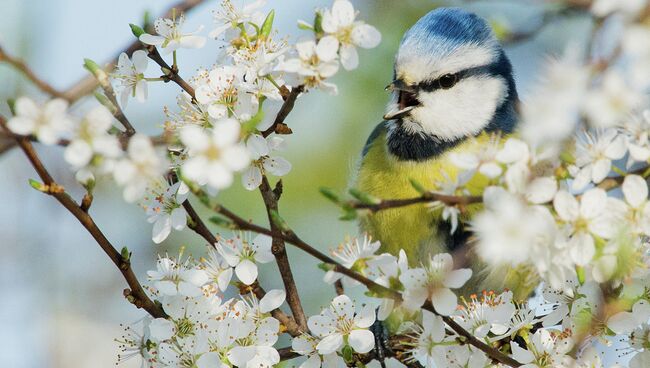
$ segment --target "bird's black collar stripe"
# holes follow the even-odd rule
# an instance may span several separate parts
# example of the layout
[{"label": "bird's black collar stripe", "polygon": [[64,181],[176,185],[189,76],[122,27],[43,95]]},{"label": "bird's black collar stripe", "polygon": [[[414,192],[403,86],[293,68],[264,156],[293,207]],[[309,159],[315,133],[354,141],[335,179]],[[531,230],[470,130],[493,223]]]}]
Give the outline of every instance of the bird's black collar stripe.
[{"label": "bird's black collar stripe", "polygon": [[[451,141],[442,139],[436,136],[429,135],[418,133],[409,132],[399,126],[396,126],[391,128],[387,137],[387,145],[389,152],[401,160],[414,161],[425,161],[439,155],[463,142],[468,137],[462,137]],[[392,122],[386,122],[383,124],[389,124]],[[402,122],[396,122],[395,124],[399,124]]]}]

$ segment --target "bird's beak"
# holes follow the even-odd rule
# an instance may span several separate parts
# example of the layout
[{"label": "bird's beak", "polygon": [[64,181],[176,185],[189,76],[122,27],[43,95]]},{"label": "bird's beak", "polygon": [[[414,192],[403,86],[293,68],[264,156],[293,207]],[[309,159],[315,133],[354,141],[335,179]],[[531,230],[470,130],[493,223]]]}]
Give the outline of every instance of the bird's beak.
[{"label": "bird's beak", "polygon": [[403,80],[399,79],[392,81],[388,86],[384,87],[386,91],[391,91],[391,92],[396,90],[399,91],[405,91],[411,93],[415,93],[417,92],[415,87],[407,85]]},{"label": "bird's beak", "polygon": [[384,120],[398,120],[408,115],[415,107],[416,106],[409,106],[405,108],[404,109],[392,111],[384,115]]},{"label": "bird's beak", "polygon": [[399,94],[399,100],[402,101],[399,105],[402,108],[388,113],[384,115],[384,120],[398,120],[409,115],[410,112],[417,107],[417,104],[409,105],[411,104],[405,106],[402,100],[405,96],[409,96],[413,98],[415,102],[419,104],[414,96],[417,94],[417,88],[409,85],[400,79],[395,80],[386,87],[386,90],[391,91],[397,91]]}]

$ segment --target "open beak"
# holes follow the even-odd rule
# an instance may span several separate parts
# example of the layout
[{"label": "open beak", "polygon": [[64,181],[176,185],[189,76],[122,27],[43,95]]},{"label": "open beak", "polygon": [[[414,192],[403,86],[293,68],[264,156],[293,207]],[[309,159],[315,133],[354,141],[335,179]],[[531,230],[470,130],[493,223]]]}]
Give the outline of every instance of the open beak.
[{"label": "open beak", "polygon": [[398,99],[398,109],[390,112],[384,115],[384,120],[398,120],[408,116],[413,109],[420,105],[420,102],[417,98],[417,87],[407,85],[404,81],[398,79],[394,81],[386,87],[386,90],[399,92]]}]

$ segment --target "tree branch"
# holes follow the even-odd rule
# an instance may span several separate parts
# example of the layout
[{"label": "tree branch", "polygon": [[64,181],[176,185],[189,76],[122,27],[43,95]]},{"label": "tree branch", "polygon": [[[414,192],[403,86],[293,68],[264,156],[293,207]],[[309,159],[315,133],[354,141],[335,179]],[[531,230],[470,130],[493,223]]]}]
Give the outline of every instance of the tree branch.
[{"label": "tree branch", "polygon": [[11,55],[7,54],[0,45],[0,62],[5,62],[13,67],[27,77],[30,81],[42,91],[53,97],[68,99],[63,92],[56,89],[49,84],[38,77],[24,61]]},{"label": "tree branch", "polygon": [[351,201],[344,204],[355,209],[362,209],[369,210],[372,212],[377,212],[383,210],[408,206],[416,204],[436,202],[441,202],[447,205],[468,205],[482,202],[482,196],[453,196],[429,192],[427,192],[418,197],[403,199],[390,199],[380,200],[376,203],[363,203],[359,201]]},{"label": "tree branch", "polygon": [[[105,236],[96,224],[91,216],[66,193],[64,188],[58,184],[54,180],[42,163],[29,139],[25,137],[17,137],[15,138],[18,145],[25,154],[41,179],[45,183],[42,191],[52,196],[68,210],[85,228],[120,271],[131,289],[125,289],[124,294],[136,307],[142,308],[155,318],[163,318],[167,316],[159,305],[155,303],[148,297],[131,268],[130,259],[123,257]],[[0,116],[0,125],[4,130],[8,132],[8,128],[4,117]]]},{"label": "tree branch", "polygon": [[[296,284],[293,276],[284,241],[281,237],[276,236],[272,236],[272,252],[275,257],[285,289],[287,302],[297,323],[302,331],[307,331],[307,321],[300,299]],[[282,186],[281,181],[278,182],[277,190],[273,190],[270,185],[266,176],[263,175],[260,187],[260,192],[264,201],[271,230],[275,234],[280,230],[274,220],[274,212],[277,213],[278,209],[278,201]]]},{"label": "tree branch", "polygon": [[[262,137],[268,137],[271,133],[282,134],[291,134],[291,130],[284,122],[289,114],[293,110],[296,101],[299,96],[304,91],[305,85],[300,85],[296,87],[293,87],[290,93],[286,96],[283,104],[275,119],[273,124],[266,130],[262,132]],[[286,89],[286,86],[281,87]]]}]

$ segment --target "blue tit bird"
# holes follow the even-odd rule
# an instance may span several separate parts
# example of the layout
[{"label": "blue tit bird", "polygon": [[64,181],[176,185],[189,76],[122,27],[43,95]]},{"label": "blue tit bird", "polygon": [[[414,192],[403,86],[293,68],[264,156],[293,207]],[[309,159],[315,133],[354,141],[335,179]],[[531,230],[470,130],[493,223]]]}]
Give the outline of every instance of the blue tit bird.
[{"label": "blue tit bird", "polygon": [[[410,182],[414,180],[432,190],[438,189],[434,184],[457,179],[458,169],[450,162],[450,153],[477,150],[483,145],[505,137],[516,128],[518,120],[517,108],[518,96],[511,63],[486,21],[476,15],[457,8],[439,8],[428,13],[407,31],[401,41],[394,65],[394,80],[387,88],[392,90],[392,98],[383,121],[377,125],[367,140],[353,185],[361,191],[382,199],[414,198],[420,195]],[[397,255],[401,249],[405,250],[412,266],[419,265],[432,254],[455,251],[466,246],[470,233],[461,226],[452,233],[450,223],[442,219],[440,212],[422,204],[385,210],[364,215],[360,220],[360,228],[382,243],[382,250]],[[477,173],[466,185],[472,194],[480,194],[490,180]],[[456,259],[457,267],[466,266]]]}]

